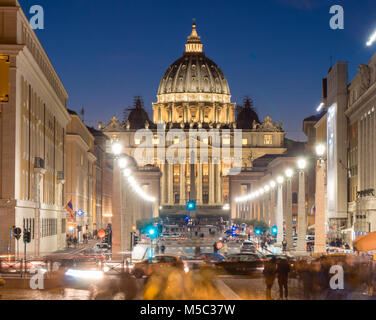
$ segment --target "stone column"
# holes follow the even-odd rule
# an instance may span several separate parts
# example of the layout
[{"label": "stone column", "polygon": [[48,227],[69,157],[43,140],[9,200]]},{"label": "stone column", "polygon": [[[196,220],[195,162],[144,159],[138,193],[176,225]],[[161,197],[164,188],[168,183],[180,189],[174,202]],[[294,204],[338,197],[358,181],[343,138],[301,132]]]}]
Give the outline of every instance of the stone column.
[{"label": "stone column", "polygon": [[325,184],[325,172],[326,168],[325,161],[318,160],[317,164],[316,173],[316,187],[315,204],[316,208],[315,223],[315,239],[314,254],[326,254],[326,236],[325,223],[326,221],[325,192],[324,188]]},{"label": "stone column", "polygon": [[162,176],[161,177],[161,181],[160,185],[161,185],[160,189],[161,191],[161,195],[160,204],[163,205],[166,203],[166,187],[167,189],[166,182],[166,177],[167,173],[166,164],[161,164],[161,172]]},{"label": "stone column", "polygon": [[273,226],[274,225],[276,224],[276,220],[275,203],[275,188],[271,188],[270,193],[271,191],[270,198],[270,214],[269,216],[270,222]]},{"label": "stone column", "polygon": [[185,164],[180,164],[180,168],[179,172],[180,176],[179,182],[180,180],[180,205],[185,205],[186,203],[186,183],[185,179],[186,175],[185,170]]},{"label": "stone column", "polygon": [[[41,245],[40,244],[40,215],[41,201],[41,197],[40,186],[42,178],[46,171],[45,169],[35,168],[34,171],[34,176],[36,189],[34,190],[36,191],[35,198],[36,203],[35,212],[35,249],[34,251],[35,255],[39,255],[41,253],[40,250]],[[59,235],[61,230],[58,230]]]},{"label": "stone column", "polygon": [[278,229],[277,238],[277,244],[281,246],[282,245],[283,237],[283,215],[284,217],[283,210],[283,185],[279,183],[277,191],[277,199],[276,218],[276,225]]},{"label": "stone column", "polygon": [[172,205],[174,204],[173,193],[173,183],[174,179],[173,172],[173,164],[167,164],[167,173],[168,171],[167,177],[168,195],[168,205]]},{"label": "stone column", "polygon": [[293,240],[292,219],[292,182],[290,177],[286,181],[286,214],[285,216],[286,234],[287,250],[291,250],[293,247]]},{"label": "stone column", "polygon": [[306,252],[306,235],[307,225],[306,221],[305,200],[305,174],[303,169],[299,173],[299,182],[298,205],[298,233],[297,248],[297,252],[301,254]]},{"label": "stone column", "polygon": [[202,165],[198,159],[197,170],[197,203],[198,205],[202,205],[202,170]]},{"label": "stone column", "polygon": [[215,203],[215,177],[213,160],[212,158],[210,161],[209,159],[209,203],[210,205],[214,205]]},{"label": "stone column", "polygon": [[215,181],[216,189],[216,202],[218,205],[222,204],[222,181],[221,172],[221,168],[220,164],[216,164],[215,166],[216,182]]},{"label": "stone column", "polygon": [[122,226],[121,222],[122,210],[121,211],[122,205],[122,200],[123,194],[121,190],[121,181],[123,176],[117,163],[117,161],[114,161],[113,178],[113,183],[112,206],[112,210],[113,214],[112,221],[113,243],[113,249],[112,251],[113,255],[118,255],[122,250]]}]

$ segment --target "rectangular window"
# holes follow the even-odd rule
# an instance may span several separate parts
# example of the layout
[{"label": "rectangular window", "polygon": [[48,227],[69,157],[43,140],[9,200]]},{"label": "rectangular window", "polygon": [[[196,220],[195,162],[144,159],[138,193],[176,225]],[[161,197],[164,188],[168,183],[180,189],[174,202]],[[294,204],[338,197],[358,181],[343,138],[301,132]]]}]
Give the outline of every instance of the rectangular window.
[{"label": "rectangular window", "polygon": [[66,219],[62,219],[61,233],[66,233]]},{"label": "rectangular window", "polygon": [[223,137],[223,145],[230,145],[231,140],[230,142],[230,136],[226,135]]},{"label": "rectangular window", "polygon": [[135,139],[135,145],[140,145],[141,142],[140,139]]},{"label": "rectangular window", "polygon": [[248,139],[242,139],[242,145],[248,145]]},{"label": "rectangular window", "polygon": [[264,145],[272,145],[273,143],[273,136],[271,135],[264,135]]}]

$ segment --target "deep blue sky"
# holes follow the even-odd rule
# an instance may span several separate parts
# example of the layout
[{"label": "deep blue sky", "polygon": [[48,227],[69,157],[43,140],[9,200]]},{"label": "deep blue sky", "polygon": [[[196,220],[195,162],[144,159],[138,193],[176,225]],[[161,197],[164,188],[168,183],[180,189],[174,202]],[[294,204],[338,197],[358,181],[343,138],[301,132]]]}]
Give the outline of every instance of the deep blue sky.
[{"label": "deep blue sky", "polygon": [[[241,103],[244,95],[251,95],[261,118],[270,115],[275,122],[282,121],[289,137],[303,140],[302,119],[314,113],[321,97],[321,80],[326,74],[330,65],[330,55],[334,61],[348,61],[350,79],[356,74],[357,66],[368,61],[376,50],[376,43],[371,49],[364,45],[376,27],[376,0],[370,0],[256,0],[189,0],[108,0],[19,0],[28,16],[29,7],[37,3],[45,8],[45,30],[36,31],[70,96],[69,107],[78,111],[83,105],[86,111],[85,122],[89,125],[96,125],[99,120],[108,121],[113,114],[121,117],[123,108],[132,105],[133,95],[143,95],[146,108],[151,109],[151,103],[156,101],[156,94],[160,80],[168,66],[182,55],[187,36],[191,33],[192,18],[196,18],[199,32],[207,56],[215,61],[222,69],[228,79],[234,102]],[[345,29],[333,31],[329,27],[329,7],[335,4],[343,5],[345,13]]]}]

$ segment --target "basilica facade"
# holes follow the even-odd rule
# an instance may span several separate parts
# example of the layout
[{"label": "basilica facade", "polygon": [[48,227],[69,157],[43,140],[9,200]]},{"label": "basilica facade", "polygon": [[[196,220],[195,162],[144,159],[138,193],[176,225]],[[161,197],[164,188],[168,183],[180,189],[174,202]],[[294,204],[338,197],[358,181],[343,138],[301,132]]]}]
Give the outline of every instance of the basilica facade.
[{"label": "basilica facade", "polygon": [[[135,107],[130,113],[127,120],[121,123],[115,116],[107,125],[100,125],[101,131],[109,137],[109,148],[111,143],[118,142],[122,144],[124,152],[131,157],[135,157],[135,151],[146,143],[138,135],[139,130],[149,130],[154,136],[148,147],[154,150],[154,158],[146,162],[136,160],[139,171],[146,172],[148,168],[160,171],[159,192],[152,190],[152,184],[138,174],[143,190],[157,196],[157,205],[153,206],[150,215],[155,217],[172,214],[184,214],[187,201],[192,200],[196,201],[196,214],[201,215],[215,215],[219,213],[234,216],[232,203],[235,197],[250,192],[252,184],[231,183],[231,177],[238,173],[251,171],[254,160],[268,154],[273,155],[283,154],[286,150],[284,146],[285,135],[281,123],[275,124],[269,115],[263,121],[259,120],[251,105],[246,104],[236,113],[236,103],[232,102],[230,88],[226,78],[220,68],[210,59],[206,57],[200,37],[197,32],[195,23],[187,41],[183,56],[171,64],[163,76],[158,89],[157,100],[153,105],[153,116],[151,120],[143,108],[141,100],[136,100]],[[184,162],[174,163],[159,158],[162,143],[166,154],[172,145],[179,145],[179,150],[183,149],[186,156]],[[161,127],[165,131],[182,132],[186,135],[185,140],[178,134],[169,140],[160,134]],[[229,151],[231,161],[223,161],[224,148]],[[205,133],[192,138],[192,131]],[[189,147],[193,145],[197,147],[193,153]],[[205,149],[205,156],[201,153]],[[238,170],[233,170],[236,165]]]}]

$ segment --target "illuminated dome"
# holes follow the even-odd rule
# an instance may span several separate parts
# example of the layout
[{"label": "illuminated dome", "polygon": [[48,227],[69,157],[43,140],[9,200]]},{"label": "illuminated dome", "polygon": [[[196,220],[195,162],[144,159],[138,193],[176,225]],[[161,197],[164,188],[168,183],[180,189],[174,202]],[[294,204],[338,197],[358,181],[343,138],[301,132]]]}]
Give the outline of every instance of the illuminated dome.
[{"label": "illuminated dome", "polygon": [[186,45],[186,49],[182,57],[174,62],[166,71],[160,83],[158,91],[158,102],[198,101],[223,102],[230,102],[231,95],[228,83],[222,71],[213,61],[206,57],[202,49],[201,40],[197,33],[195,24],[194,23],[192,33],[188,38]]}]

